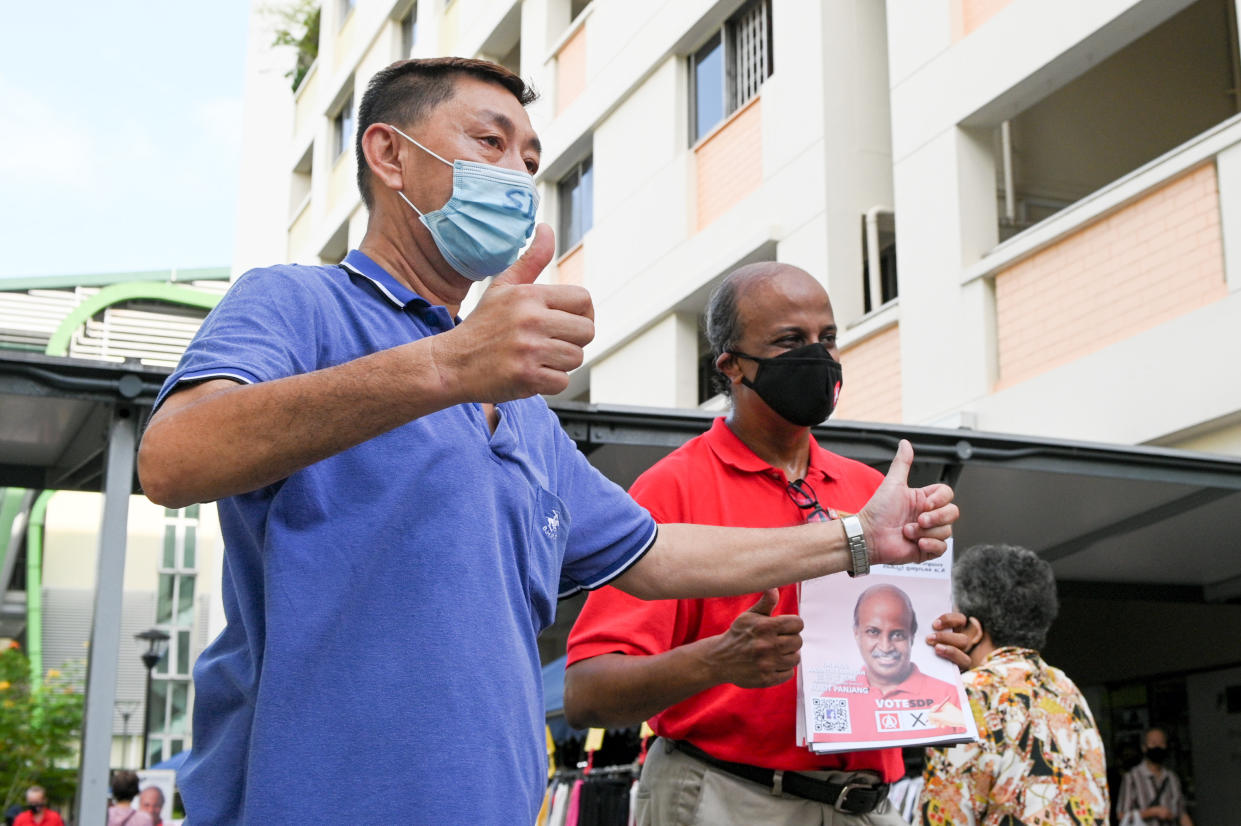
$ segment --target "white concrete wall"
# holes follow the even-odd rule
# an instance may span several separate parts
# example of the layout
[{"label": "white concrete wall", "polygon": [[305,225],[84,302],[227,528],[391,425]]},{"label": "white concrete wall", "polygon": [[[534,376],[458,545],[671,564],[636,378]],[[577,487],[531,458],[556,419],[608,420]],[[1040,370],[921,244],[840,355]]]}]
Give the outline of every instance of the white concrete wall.
[{"label": "white concrete wall", "polygon": [[[47,588],[90,591],[94,590],[97,570],[98,538],[102,515],[102,494],[58,490],[49,501],[45,519],[43,585]],[[165,510],[142,496],[131,496],[129,506],[124,587],[126,591],[156,592],[158,587],[158,575],[163,553]],[[196,541],[196,566],[200,574],[195,596],[217,593],[223,548],[215,505],[201,505]]]},{"label": "white concrete wall", "polygon": [[657,407],[671,406],[689,408],[697,406],[697,317],[693,314],[679,314],[673,313],[659,321],[629,343],[596,363],[591,371],[591,402]]},{"label": "white concrete wall", "polygon": [[[597,0],[587,21],[588,86],[579,99],[544,129],[546,180],[554,180],[582,154],[582,135],[592,135],[595,178],[595,225],[586,238],[587,283],[596,302],[597,336],[586,352],[592,400],[621,402],[650,394],[641,370],[624,379],[614,365],[628,362],[627,350],[648,346],[647,324],[675,309],[692,315],[702,310],[706,285],[756,253],[798,264],[825,282],[853,319],[861,316],[860,216],[870,206],[892,201],[889,124],[885,95],[886,61],[882,8],[866,2],[831,4],[776,0],[772,13],[774,72],[761,90],[763,184],[702,231],[694,231],[695,160],[688,141],[688,72],[685,57],[735,10],[737,3],[646,2],[646,16],[633,13],[631,4]],[[683,403],[671,388],[650,403],[671,406]]]},{"label": "white concrete wall", "polygon": [[[904,420],[922,424],[975,414],[979,429],[1133,443],[1174,439],[1201,424],[1241,411],[1241,391],[1221,374],[1218,366],[1236,358],[1238,314],[1234,254],[1228,253],[1230,298],[995,394],[995,313],[988,279],[963,276],[996,246],[995,169],[990,146],[992,128],[1130,43],[1188,5],[1188,0],[1014,0],[976,31],[954,44],[951,40],[948,3],[888,0],[888,45],[892,111],[893,173],[899,266]],[[1236,224],[1237,177],[1232,156],[1220,159],[1222,215]],[[1241,246],[1236,230],[1225,225],[1225,251]],[[1241,452],[1234,437],[1221,445]]]}]

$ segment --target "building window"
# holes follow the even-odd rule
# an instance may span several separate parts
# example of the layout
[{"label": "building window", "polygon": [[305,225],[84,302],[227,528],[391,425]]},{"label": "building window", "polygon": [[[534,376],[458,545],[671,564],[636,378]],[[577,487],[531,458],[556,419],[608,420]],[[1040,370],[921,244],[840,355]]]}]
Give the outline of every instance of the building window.
[{"label": "building window", "polygon": [[400,58],[405,59],[411,56],[417,33],[417,3],[414,3],[400,22]]},{"label": "building window", "polygon": [[700,323],[698,339],[697,382],[697,403],[701,405],[724,391],[720,388],[724,379],[718,375],[715,365],[715,358],[710,343],[706,337],[705,332]]},{"label": "building window", "polygon": [[[862,219],[862,248],[864,312],[868,313],[895,299],[898,294],[896,244],[893,212],[875,209],[867,212]],[[872,267],[872,261],[878,259],[878,268]]]},{"label": "building window", "polygon": [[736,111],[756,95],[773,68],[770,0],[751,0],[736,13],[691,56],[691,143],[696,143],[729,115]]},{"label": "building window", "polygon": [[333,119],[333,159],[338,158],[351,147],[354,127],[353,97],[350,93]]},{"label": "building window", "polygon": [[349,16],[353,11],[356,4],[356,0],[338,0],[338,19],[341,28]]},{"label": "building window", "polygon": [[197,532],[199,525],[199,506],[195,505],[180,510],[166,509],[163,550],[160,563],[155,626],[169,634],[169,646],[165,657],[155,666],[151,688],[151,704],[147,710],[149,731],[148,764],[160,762],[186,749],[189,745],[189,712],[191,700],[192,641],[197,567]]},{"label": "building window", "polygon": [[577,245],[593,225],[593,181],[592,158],[588,157],[576,165],[558,184],[558,200],[560,212],[560,250],[566,251]]},{"label": "building window", "polygon": [[592,0],[570,0],[570,22],[576,20],[590,3]]}]

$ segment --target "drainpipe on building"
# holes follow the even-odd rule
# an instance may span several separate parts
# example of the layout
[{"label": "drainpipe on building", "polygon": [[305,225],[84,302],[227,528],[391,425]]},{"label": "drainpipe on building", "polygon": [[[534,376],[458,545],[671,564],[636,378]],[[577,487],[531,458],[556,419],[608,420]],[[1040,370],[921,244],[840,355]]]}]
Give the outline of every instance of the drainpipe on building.
[{"label": "drainpipe on building", "polygon": [[1013,154],[1011,128],[1011,120],[1006,120],[1001,123],[1001,146],[1004,195],[1005,202],[1004,217],[1010,227],[1016,224],[1016,203],[1013,164]]},{"label": "drainpipe on building", "polygon": [[37,690],[42,684],[42,627],[41,618],[43,532],[47,505],[54,491],[44,490],[38,495],[31,510],[28,526],[26,549],[27,555],[27,630],[27,651],[31,672],[31,690]]}]

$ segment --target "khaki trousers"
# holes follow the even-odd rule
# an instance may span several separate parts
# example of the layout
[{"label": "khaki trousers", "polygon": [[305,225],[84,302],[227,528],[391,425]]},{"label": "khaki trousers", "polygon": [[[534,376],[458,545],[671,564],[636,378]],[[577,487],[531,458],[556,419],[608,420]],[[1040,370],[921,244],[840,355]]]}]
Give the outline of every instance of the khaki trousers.
[{"label": "khaki trousers", "polygon": [[[886,799],[875,811],[865,815],[855,815],[839,812],[829,805],[784,794],[778,796],[759,785],[714,768],[679,751],[668,752],[662,739],[656,739],[649,748],[640,778],[635,810],[636,822],[639,826],[833,826],[908,826]],[[813,772],[809,776],[840,781],[846,775],[834,772]]]}]

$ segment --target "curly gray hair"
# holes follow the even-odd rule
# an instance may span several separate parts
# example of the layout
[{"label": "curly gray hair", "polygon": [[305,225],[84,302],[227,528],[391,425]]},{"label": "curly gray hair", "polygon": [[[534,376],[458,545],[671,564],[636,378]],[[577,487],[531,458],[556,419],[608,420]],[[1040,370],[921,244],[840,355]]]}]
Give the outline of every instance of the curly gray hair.
[{"label": "curly gray hair", "polygon": [[1039,650],[1045,643],[1047,633],[1058,612],[1056,583],[1050,564],[1029,549],[1019,545],[975,545],[957,556],[953,570],[953,596],[958,609],[963,613],[978,619],[997,647],[1015,646]]}]

